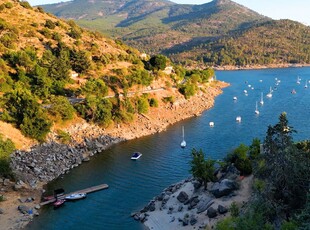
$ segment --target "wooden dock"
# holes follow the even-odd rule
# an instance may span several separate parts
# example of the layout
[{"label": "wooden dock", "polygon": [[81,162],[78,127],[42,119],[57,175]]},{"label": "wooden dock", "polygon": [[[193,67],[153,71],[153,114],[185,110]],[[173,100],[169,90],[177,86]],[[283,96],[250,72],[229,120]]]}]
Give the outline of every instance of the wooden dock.
[{"label": "wooden dock", "polygon": [[[63,199],[67,196],[72,195],[70,194],[81,193],[86,193],[86,194],[98,191],[105,189],[107,189],[109,186],[106,184],[103,184],[95,186],[80,190],[73,192],[71,192],[67,194],[62,195],[57,198],[62,199]],[[56,198],[53,198],[53,199],[46,201],[40,203],[40,207],[41,206],[48,204],[53,203],[56,201]]]}]

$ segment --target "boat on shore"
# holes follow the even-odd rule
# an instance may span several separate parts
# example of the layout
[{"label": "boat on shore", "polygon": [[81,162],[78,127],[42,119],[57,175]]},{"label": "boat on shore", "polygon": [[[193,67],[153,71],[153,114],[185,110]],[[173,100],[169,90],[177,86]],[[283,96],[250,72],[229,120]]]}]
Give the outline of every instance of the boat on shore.
[{"label": "boat on shore", "polygon": [[77,200],[86,198],[86,193],[72,193],[74,194],[70,194],[70,195],[65,197],[65,200]]},{"label": "boat on shore", "polygon": [[131,160],[136,160],[138,159],[143,155],[139,152],[134,152],[132,156],[131,155]]}]

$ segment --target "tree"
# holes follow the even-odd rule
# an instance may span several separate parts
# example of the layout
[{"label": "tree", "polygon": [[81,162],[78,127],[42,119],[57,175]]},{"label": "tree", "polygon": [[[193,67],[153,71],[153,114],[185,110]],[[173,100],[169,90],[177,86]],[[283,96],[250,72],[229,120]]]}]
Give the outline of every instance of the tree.
[{"label": "tree", "polygon": [[108,92],[108,87],[107,87],[102,79],[96,79],[90,78],[82,88],[82,91],[87,95],[104,96],[106,96]]},{"label": "tree", "polygon": [[152,57],[151,58],[149,62],[152,66],[154,70],[164,70],[166,68],[167,58],[165,56],[161,55],[156,55]]},{"label": "tree", "polygon": [[194,149],[192,151],[192,159],[190,163],[191,167],[190,171],[194,177],[195,178],[203,182],[205,188],[207,187],[207,183],[215,180],[215,170],[214,163],[215,165],[215,160],[209,159],[205,160],[205,156],[202,150],[196,151],[198,150]]},{"label": "tree", "polygon": [[64,120],[62,121],[70,120],[72,119],[75,112],[75,110],[66,97],[60,96],[56,96],[51,99],[51,106],[48,110],[50,114],[56,118],[56,122],[58,120]]}]

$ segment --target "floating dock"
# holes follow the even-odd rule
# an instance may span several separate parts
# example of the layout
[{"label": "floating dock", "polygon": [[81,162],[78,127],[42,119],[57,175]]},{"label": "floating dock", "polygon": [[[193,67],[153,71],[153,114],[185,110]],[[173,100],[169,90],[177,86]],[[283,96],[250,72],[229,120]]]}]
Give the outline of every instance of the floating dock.
[{"label": "floating dock", "polygon": [[[67,196],[72,195],[70,194],[81,193],[86,193],[86,194],[102,190],[107,189],[109,186],[106,184],[103,184],[99,185],[91,187],[77,191],[62,195],[57,198],[59,199],[63,199]],[[52,203],[54,203],[56,200],[56,198],[53,198],[53,199],[46,201],[40,203],[40,206],[46,205]]]}]

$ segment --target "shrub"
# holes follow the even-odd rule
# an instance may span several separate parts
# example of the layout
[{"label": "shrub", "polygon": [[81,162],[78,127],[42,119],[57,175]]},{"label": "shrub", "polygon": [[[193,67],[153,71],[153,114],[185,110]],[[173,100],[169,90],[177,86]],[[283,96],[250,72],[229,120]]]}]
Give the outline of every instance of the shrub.
[{"label": "shrub", "polygon": [[45,23],[45,27],[49,28],[50,29],[54,29],[56,27],[53,21],[49,19],[47,19]]},{"label": "shrub", "polygon": [[174,96],[168,96],[170,97],[165,97],[161,100],[165,103],[170,103],[168,102],[173,103],[174,103],[175,99]]},{"label": "shrub", "polygon": [[239,208],[236,203],[237,202],[232,202],[229,209],[230,212],[232,217],[238,217],[239,215]]},{"label": "shrub", "polygon": [[32,9],[31,5],[26,1],[21,1],[20,4],[21,6],[27,9]]},{"label": "shrub", "polygon": [[56,131],[58,136],[58,137],[61,142],[61,143],[66,144],[68,144],[70,142],[71,138],[70,134],[62,130],[58,130]]},{"label": "shrub", "polygon": [[6,4],[5,2],[5,7],[9,9],[13,8],[13,4],[11,2],[7,2]]},{"label": "shrub", "polygon": [[237,159],[235,163],[236,168],[240,171],[241,175],[248,175],[252,174],[252,165],[251,161],[247,158],[245,159]]},{"label": "shrub", "polygon": [[9,139],[5,140],[0,135],[0,176],[8,177],[12,177],[12,171],[10,167],[9,158],[10,155],[15,149],[14,143]]},{"label": "shrub", "polygon": [[58,97],[54,97],[51,101],[51,108],[49,109],[49,113],[56,118],[56,121],[59,120],[59,119],[64,121],[72,119],[75,112],[75,110],[66,97],[60,96],[56,96]]},{"label": "shrub", "polygon": [[147,99],[142,97],[138,99],[137,106],[138,113],[147,113],[149,109],[149,104]]},{"label": "shrub", "polygon": [[187,83],[183,85],[179,88],[179,92],[184,95],[186,99],[189,99],[190,97],[195,95],[196,91],[197,91],[196,86],[195,84]]},{"label": "shrub", "polygon": [[150,107],[158,107],[158,100],[155,98],[151,98],[150,100],[149,98],[149,103]]}]

